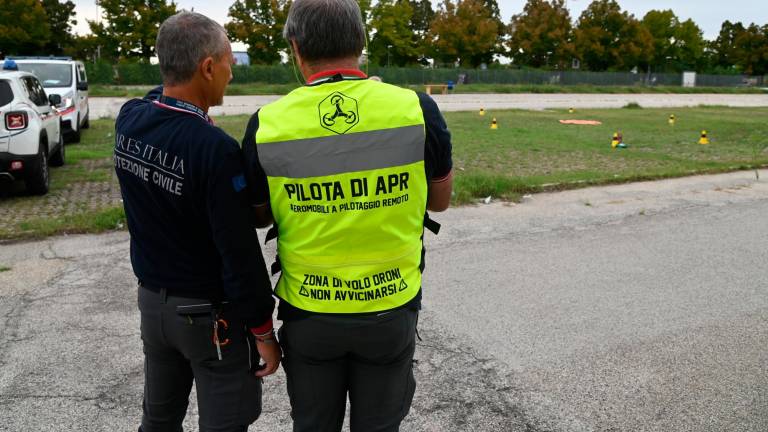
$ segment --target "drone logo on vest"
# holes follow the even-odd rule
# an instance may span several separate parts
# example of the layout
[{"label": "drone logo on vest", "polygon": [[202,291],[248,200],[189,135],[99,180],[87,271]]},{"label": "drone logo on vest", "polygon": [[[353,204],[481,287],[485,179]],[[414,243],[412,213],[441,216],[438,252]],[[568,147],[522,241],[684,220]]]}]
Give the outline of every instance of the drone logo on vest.
[{"label": "drone logo on vest", "polygon": [[321,101],[318,107],[321,126],[338,134],[343,134],[347,132],[359,122],[358,107],[356,100],[339,92],[334,92]]}]

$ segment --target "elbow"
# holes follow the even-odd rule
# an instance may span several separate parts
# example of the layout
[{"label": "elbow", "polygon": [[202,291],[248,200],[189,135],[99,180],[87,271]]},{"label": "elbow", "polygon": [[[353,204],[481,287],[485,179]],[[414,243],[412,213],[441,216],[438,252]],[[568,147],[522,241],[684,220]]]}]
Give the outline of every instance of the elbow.
[{"label": "elbow", "polygon": [[256,228],[261,229],[270,227],[273,223],[273,221],[262,221],[256,220],[254,224]]},{"label": "elbow", "polygon": [[254,206],[253,211],[253,222],[256,228],[266,228],[274,223],[274,219],[270,209],[268,205],[263,204]]},{"label": "elbow", "polygon": [[437,212],[441,212],[447,210],[450,204],[452,194],[453,172],[451,171],[443,178],[432,182],[429,186],[427,204],[427,210]]},{"label": "elbow", "polygon": [[427,209],[428,210],[434,212],[442,212],[448,209],[450,205],[450,200],[443,200],[440,202],[428,202]]}]

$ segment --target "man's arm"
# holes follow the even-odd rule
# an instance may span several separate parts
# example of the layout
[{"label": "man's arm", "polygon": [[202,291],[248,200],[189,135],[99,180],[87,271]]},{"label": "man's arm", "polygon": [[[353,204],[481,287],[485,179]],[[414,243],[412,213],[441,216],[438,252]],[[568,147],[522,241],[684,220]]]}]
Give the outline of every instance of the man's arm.
[{"label": "man's arm", "polygon": [[431,180],[429,184],[428,191],[427,209],[431,211],[440,212],[445,211],[449,206],[452,193],[453,171],[450,171],[446,176],[440,179]]},{"label": "man's arm", "polygon": [[274,218],[271,211],[271,207],[268,201],[267,203],[255,204],[253,205],[254,219],[254,223],[257,228],[264,228],[268,227],[274,223]]},{"label": "man's arm", "polygon": [[242,318],[256,338],[256,347],[265,364],[255,375],[261,377],[274,373],[279,366],[281,355],[279,346],[274,339],[272,316],[275,304],[270,281],[257,236],[251,222],[248,193],[242,157],[235,141],[220,144],[229,148],[210,178],[207,199],[209,216],[214,242],[221,257],[223,287],[227,298],[233,306],[230,312],[236,317]]},{"label": "man's arm", "polygon": [[266,175],[258,159],[255,136],[258,129],[259,122],[258,111],[250,118],[242,143],[242,149],[245,160],[246,168],[246,176],[251,192],[251,200],[254,216],[254,224],[259,228],[263,228],[272,225],[274,221],[270,205],[268,183]]},{"label": "man's arm", "polygon": [[[261,329],[265,325],[270,326],[275,302],[272,296],[271,284],[256,233],[251,224],[247,185],[245,179],[242,161],[235,144],[231,150],[221,156],[214,173],[210,177],[207,196],[208,212],[214,242],[221,257],[223,287],[227,298],[236,304],[237,312],[245,318],[249,327]],[[222,147],[231,143],[221,143]]]},{"label": "man's arm", "polygon": [[451,136],[444,119],[433,99],[424,93],[418,93],[420,104],[424,115],[426,136],[425,151],[425,164],[429,178],[427,210],[439,212],[446,210],[449,206],[452,194],[453,173],[452,168],[452,151]]}]

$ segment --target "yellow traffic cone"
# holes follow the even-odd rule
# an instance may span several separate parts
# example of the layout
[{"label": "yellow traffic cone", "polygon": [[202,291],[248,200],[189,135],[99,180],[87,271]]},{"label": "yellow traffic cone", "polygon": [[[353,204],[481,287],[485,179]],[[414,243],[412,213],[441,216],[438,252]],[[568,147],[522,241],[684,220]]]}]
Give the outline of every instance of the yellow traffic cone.
[{"label": "yellow traffic cone", "polygon": [[706,129],[701,132],[701,135],[698,143],[702,145],[706,145],[710,144],[710,141],[708,137]]},{"label": "yellow traffic cone", "polygon": [[613,138],[611,142],[611,149],[615,149],[620,145],[622,141],[622,137],[620,133],[617,132],[613,134]]},{"label": "yellow traffic cone", "polygon": [[491,123],[490,125],[490,129],[494,130],[498,129],[498,124],[496,118],[493,118]]},{"label": "yellow traffic cone", "polygon": [[479,113],[480,116],[484,116],[485,115],[485,111],[484,108],[480,108]]},{"label": "yellow traffic cone", "polygon": [[674,114],[671,114],[668,121],[669,125],[674,126],[676,121],[676,118]]},{"label": "yellow traffic cone", "polygon": [[570,109],[569,107],[569,114],[573,114],[575,111],[575,109],[571,107]]}]

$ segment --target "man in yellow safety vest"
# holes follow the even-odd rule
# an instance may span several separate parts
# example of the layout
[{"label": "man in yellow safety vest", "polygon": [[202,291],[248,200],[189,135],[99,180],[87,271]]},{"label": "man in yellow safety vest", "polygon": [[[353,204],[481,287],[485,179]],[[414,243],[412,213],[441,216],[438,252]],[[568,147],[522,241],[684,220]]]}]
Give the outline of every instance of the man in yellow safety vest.
[{"label": "man in yellow safety vest", "polygon": [[272,271],[282,270],[275,292],[280,301],[278,318],[284,321],[280,334],[295,431],[340,431],[349,397],[351,431],[396,431],[409,411],[415,388],[412,366],[417,318],[421,303],[421,273],[424,267],[423,232],[434,224],[426,215],[426,210],[443,211],[449,206],[452,184],[451,137],[435,102],[427,95],[368,79],[359,68],[359,58],[365,45],[365,33],[358,4],[353,0],[294,0],[283,31],[307,84],[259,110],[250,120],[243,143],[258,221],[263,227],[275,222],[268,238],[278,237],[278,260]]}]

